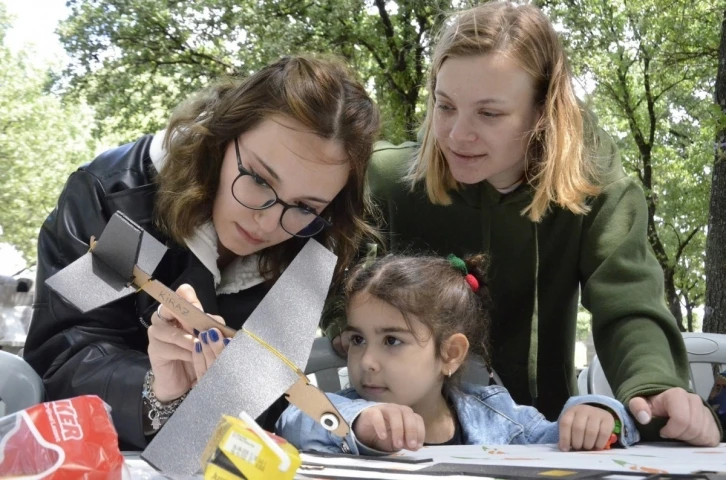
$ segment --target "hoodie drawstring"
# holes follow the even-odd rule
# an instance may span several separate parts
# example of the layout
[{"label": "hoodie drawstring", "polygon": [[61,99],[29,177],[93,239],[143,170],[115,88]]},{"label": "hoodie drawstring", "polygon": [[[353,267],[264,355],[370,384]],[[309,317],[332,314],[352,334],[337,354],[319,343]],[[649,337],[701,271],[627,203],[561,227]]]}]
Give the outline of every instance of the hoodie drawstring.
[{"label": "hoodie drawstring", "polygon": [[537,383],[538,357],[538,281],[539,259],[538,237],[537,224],[533,222],[535,250],[534,290],[533,311],[531,322],[530,342],[528,364],[528,373],[529,389],[532,400],[532,406],[537,407],[538,392]]}]

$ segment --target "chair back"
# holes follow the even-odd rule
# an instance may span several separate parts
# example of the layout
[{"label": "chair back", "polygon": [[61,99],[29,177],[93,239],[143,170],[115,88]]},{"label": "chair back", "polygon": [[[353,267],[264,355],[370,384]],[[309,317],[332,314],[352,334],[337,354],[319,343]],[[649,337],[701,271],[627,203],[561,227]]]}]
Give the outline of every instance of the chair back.
[{"label": "chair back", "polygon": [[341,390],[341,383],[339,371],[347,365],[346,359],[338,355],[333,348],[331,343],[328,338],[323,336],[315,338],[309,359],[304,373],[310,377],[314,375],[314,382],[319,388],[325,392],[336,392]]},{"label": "chair back", "polygon": [[[714,368],[721,372],[726,366],[726,334],[703,333],[693,332],[686,332],[682,334],[688,355],[690,374],[690,388],[703,399],[707,400],[715,381]],[[604,372],[596,355],[588,369],[587,385],[589,394],[599,394],[614,397]]]},{"label": "chair back", "polygon": [[587,394],[588,390],[588,374],[589,368],[585,366],[580,372],[577,378],[578,394],[581,395]]},{"label": "chair back", "polygon": [[41,379],[31,366],[20,357],[5,351],[0,350],[0,399],[4,405],[5,414],[11,414],[42,402],[45,396],[43,383]]},{"label": "chair back", "polygon": [[688,353],[689,361],[691,382],[693,390],[706,401],[715,383],[714,367],[717,373],[726,370],[726,334],[702,333],[689,332],[683,333],[684,341]]}]

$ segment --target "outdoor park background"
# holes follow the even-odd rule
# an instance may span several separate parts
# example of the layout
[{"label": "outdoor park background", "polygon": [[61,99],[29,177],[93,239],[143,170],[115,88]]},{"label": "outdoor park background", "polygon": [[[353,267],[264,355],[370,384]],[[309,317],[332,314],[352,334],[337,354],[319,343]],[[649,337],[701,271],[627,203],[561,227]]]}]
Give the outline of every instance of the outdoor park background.
[{"label": "outdoor park background", "polygon": [[[423,89],[433,33],[444,20],[446,13],[475,3],[470,1],[416,0],[200,0],[193,2],[149,0],[0,0],[0,276],[33,279],[37,231],[53,206],[68,175],[99,152],[163,128],[172,107],[219,75],[244,75],[278,56],[303,51],[336,53],[345,57],[360,75],[384,113],[383,137],[395,142],[414,138],[428,92]],[[649,241],[663,269],[667,302],[682,330],[726,333],[726,160],[726,8],[721,0],[534,0],[553,19],[570,54],[578,95],[596,113],[602,126],[617,140],[627,171],[641,183],[649,210]],[[585,342],[589,333],[589,315],[582,310],[577,338]],[[17,301],[18,295],[5,295],[0,303]]]}]

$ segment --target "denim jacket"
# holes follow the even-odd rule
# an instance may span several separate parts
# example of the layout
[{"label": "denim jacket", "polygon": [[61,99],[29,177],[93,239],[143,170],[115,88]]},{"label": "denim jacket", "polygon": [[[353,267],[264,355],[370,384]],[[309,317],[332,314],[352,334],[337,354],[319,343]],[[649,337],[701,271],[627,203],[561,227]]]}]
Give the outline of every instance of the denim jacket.
[{"label": "denim jacket", "polygon": [[[449,390],[449,398],[458,416],[462,431],[463,443],[469,445],[536,444],[557,443],[559,439],[559,427],[557,422],[548,422],[540,412],[531,406],[517,406],[505,388],[497,385],[487,386],[464,384]],[[348,453],[370,455],[379,455],[385,453],[370,448],[357,441],[352,428],[354,421],[363,410],[378,403],[363,400],[353,387],[328,396],[351,427],[351,432],[345,440],[329,432],[311,418],[292,405],[283,414],[276,424],[276,433],[301,450],[310,450],[335,453]],[[618,440],[623,447],[639,442],[640,437],[633,420],[620,402],[612,398],[599,395],[585,395],[570,398],[562,411],[579,404],[589,404],[611,410],[623,425]]]}]

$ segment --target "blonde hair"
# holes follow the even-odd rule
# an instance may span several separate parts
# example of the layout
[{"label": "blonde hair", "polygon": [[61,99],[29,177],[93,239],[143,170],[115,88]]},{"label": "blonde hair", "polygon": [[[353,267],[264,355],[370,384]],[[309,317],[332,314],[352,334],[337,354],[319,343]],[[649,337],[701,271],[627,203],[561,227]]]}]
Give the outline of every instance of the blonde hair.
[{"label": "blonde hair", "polygon": [[[452,203],[448,191],[459,189],[459,184],[450,173],[445,158],[434,137],[432,126],[435,104],[436,77],[446,59],[495,53],[505,55],[514,61],[532,77],[535,90],[535,104],[543,111],[531,134],[525,158],[525,176],[535,191],[531,204],[522,211],[533,221],[539,222],[553,203],[577,214],[588,213],[586,199],[599,193],[600,189],[595,180],[595,171],[591,157],[595,146],[594,129],[584,127],[585,116],[574,93],[571,76],[565,52],[553,27],[545,15],[537,7],[497,1],[478,6],[455,14],[441,32],[434,50],[428,84],[429,94],[422,145],[408,172],[407,178],[413,190],[417,182],[424,180],[428,197],[432,203],[446,205]],[[590,139],[586,140],[585,130]]]}]

